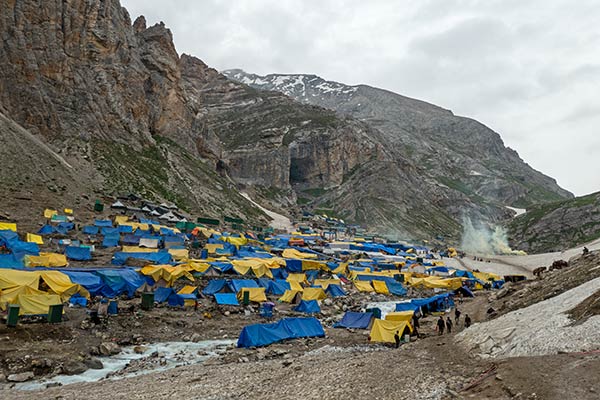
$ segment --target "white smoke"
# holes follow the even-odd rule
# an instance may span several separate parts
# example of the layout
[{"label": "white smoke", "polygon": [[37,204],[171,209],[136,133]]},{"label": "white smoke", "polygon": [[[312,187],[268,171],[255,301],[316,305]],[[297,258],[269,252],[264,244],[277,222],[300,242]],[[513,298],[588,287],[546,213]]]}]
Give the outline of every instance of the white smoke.
[{"label": "white smoke", "polygon": [[463,231],[461,243],[461,250],[469,254],[488,255],[524,255],[524,251],[512,250],[508,244],[507,234],[505,229],[499,226],[494,227],[493,230],[489,227],[480,223],[475,226],[469,217],[463,217]]}]

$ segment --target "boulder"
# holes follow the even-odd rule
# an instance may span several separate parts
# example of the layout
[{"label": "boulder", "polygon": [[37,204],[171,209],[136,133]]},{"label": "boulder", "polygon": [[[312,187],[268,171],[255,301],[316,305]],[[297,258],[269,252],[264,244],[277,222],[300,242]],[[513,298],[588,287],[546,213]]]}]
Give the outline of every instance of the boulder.
[{"label": "boulder", "polygon": [[93,369],[101,369],[104,367],[102,362],[99,359],[95,358],[92,358],[85,360],[84,363],[88,368]]},{"label": "boulder", "polygon": [[31,371],[27,371],[27,372],[18,373],[9,375],[6,379],[10,382],[24,382],[33,379],[34,375],[35,374]]},{"label": "boulder", "polygon": [[100,354],[104,356],[108,356],[117,354],[121,352],[121,348],[115,343],[111,342],[104,342],[99,346],[99,350]]},{"label": "boulder", "polygon": [[63,366],[63,372],[68,375],[76,375],[80,374],[84,372],[88,369],[88,366],[82,362],[76,361],[67,361]]}]

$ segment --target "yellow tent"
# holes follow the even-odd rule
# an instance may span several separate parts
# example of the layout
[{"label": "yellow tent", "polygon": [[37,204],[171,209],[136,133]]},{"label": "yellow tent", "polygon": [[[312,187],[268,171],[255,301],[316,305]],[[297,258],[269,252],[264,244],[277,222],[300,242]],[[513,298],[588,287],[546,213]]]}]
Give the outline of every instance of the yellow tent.
[{"label": "yellow tent", "polygon": [[255,276],[259,278],[263,276],[266,276],[273,279],[272,273],[268,267],[266,262],[262,259],[244,259],[240,260],[231,260],[231,262],[235,271],[242,275],[246,275],[251,269]]},{"label": "yellow tent", "polygon": [[34,288],[29,286],[15,286],[11,288],[0,289],[0,310],[5,310],[7,304],[16,304],[16,299],[18,295],[23,294],[27,295],[40,294],[47,294],[47,293]]},{"label": "yellow tent", "polygon": [[376,280],[372,280],[371,283],[376,293],[385,294],[389,294],[389,291],[385,281]]},{"label": "yellow tent", "polygon": [[48,314],[49,310],[49,306],[54,305],[63,304],[60,296],[52,294],[19,294],[10,304],[20,304],[19,315],[33,315]]},{"label": "yellow tent", "polygon": [[72,215],[73,213],[73,209],[67,208],[65,208],[64,211],[65,214]]},{"label": "yellow tent", "polygon": [[265,288],[243,288],[238,292],[237,296],[240,303],[243,299],[243,295],[244,291],[249,293],[249,298],[251,302],[262,302],[267,301],[267,298],[265,294]]},{"label": "yellow tent", "polygon": [[8,230],[16,232],[17,230],[17,224],[15,223],[8,223],[0,222],[0,230]]},{"label": "yellow tent", "polygon": [[37,290],[39,283],[39,275],[34,272],[25,271],[9,269],[2,269],[0,275],[0,290],[10,289],[16,287],[27,286]]},{"label": "yellow tent", "polygon": [[[198,288],[194,286],[188,285],[186,285],[176,293],[181,294],[193,294]],[[187,306],[194,306],[196,302],[196,300],[190,299],[185,299],[184,301],[184,305]]]},{"label": "yellow tent", "polygon": [[39,256],[33,256],[31,255],[25,256],[24,261],[25,266],[30,267],[63,267],[68,265],[67,259],[65,255],[56,253],[49,253],[41,252]]},{"label": "yellow tent", "polygon": [[171,254],[171,255],[175,261],[178,261],[186,259],[189,257],[189,253],[188,249],[168,249],[169,254]]},{"label": "yellow tent", "polygon": [[209,254],[215,254],[217,249],[223,249],[224,245],[223,244],[219,244],[207,243],[204,248],[207,250]]},{"label": "yellow tent", "polygon": [[394,321],[405,321],[409,323],[411,323],[413,315],[414,315],[414,311],[401,311],[399,312],[390,312],[385,316],[385,320]]},{"label": "yellow tent", "polygon": [[357,289],[362,292],[373,292],[374,290],[372,286],[371,287],[371,282],[367,281],[361,281],[358,280],[354,281],[354,284]]},{"label": "yellow tent", "polygon": [[58,210],[46,209],[44,211],[44,218],[49,219],[50,219],[54,216],[58,214]]},{"label": "yellow tent", "polygon": [[282,296],[278,300],[282,302],[290,303],[294,300],[295,296],[301,291],[293,290],[286,290]]},{"label": "yellow tent", "polygon": [[302,269],[303,271],[310,270],[324,270],[328,271],[329,269],[326,262],[325,261],[309,260],[303,260],[301,261],[302,265]]},{"label": "yellow tent", "polygon": [[153,253],[158,252],[158,249],[154,248],[150,248],[135,246],[128,246],[124,245],[123,247],[122,245],[122,252],[144,253]]},{"label": "yellow tent", "polygon": [[343,262],[339,264],[338,267],[333,270],[332,271],[333,274],[338,274],[347,275],[348,264],[347,262]]},{"label": "yellow tent", "polygon": [[295,281],[291,280],[293,281],[288,281],[291,290],[299,292],[302,292],[304,289],[300,283],[300,282]]},{"label": "yellow tent", "polygon": [[240,236],[242,237],[233,237],[231,236],[223,237],[226,241],[234,245],[238,246],[242,246],[247,244],[248,243],[248,239],[243,235]]},{"label": "yellow tent", "polygon": [[129,221],[129,217],[124,215],[118,215],[120,216],[115,216],[114,221],[115,224],[117,225],[121,225],[126,223]]},{"label": "yellow tent", "polygon": [[161,265],[149,265],[144,267],[139,271],[144,275],[151,276],[154,280],[156,282],[163,280],[170,286],[178,279],[184,277],[188,279],[193,282],[194,278],[187,268],[181,266]]},{"label": "yellow tent", "polygon": [[305,300],[321,300],[327,298],[326,294],[322,288],[305,288],[302,295],[302,299]]},{"label": "yellow tent", "polygon": [[89,298],[89,292],[82,286],[72,283],[68,275],[58,271],[45,271],[35,272],[47,285],[51,291],[61,296],[61,298],[65,301],[73,295],[78,293],[84,297]]},{"label": "yellow tent", "polygon": [[295,249],[288,248],[283,251],[282,255],[284,258],[299,259],[316,259],[318,256],[315,254],[302,252]]},{"label": "yellow tent", "polygon": [[34,243],[42,245],[44,244],[42,236],[34,234],[28,233],[27,233],[26,237],[26,241],[32,243]]},{"label": "yellow tent", "polygon": [[374,319],[370,333],[370,338],[371,342],[395,343],[395,333],[398,332],[401,338],[406,328],[410,332],[412,332],[412,329],[409,323],[405,321],[392,321],[388,320]]},{"label": "yellow tent", "polygon": [[190,271],[194,271],[202,273],[204,273],[210,266],[211,265],[205,262],[199,262],[194,260],[190,260],[185,264],[180,265],[183,267],[187,267]]},{"label": "yellow tent", "polygon": [[316,279],[314,282],[314,286],[320,286],[324,289],[327,289],[330,284],[339,285],[341,284],[341,281],[338,279]]},{"label": "yellow tent", "polygon": [[286,281],[290,282],[295,281],[295,282],[308,284],[308,282],[304,273],[290,273],[286,279]]}]

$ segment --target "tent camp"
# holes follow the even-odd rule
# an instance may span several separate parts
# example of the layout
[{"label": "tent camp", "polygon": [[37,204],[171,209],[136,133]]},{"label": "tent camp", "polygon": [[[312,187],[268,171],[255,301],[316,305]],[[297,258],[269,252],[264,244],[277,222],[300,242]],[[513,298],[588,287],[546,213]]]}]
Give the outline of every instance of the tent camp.
[{"label": "tent camp", "polygon": [[407,321],[391,321],[387,320],[375,319],[372,326],[369,336],[371,342],[395,343],[395,339],[394,337],[396,332],[399,332],[400,338],[407,334],[413,331],[410,325]]},{"label": "tent camp", "polygon": [[373,318],[373,313],[369,312],[357,312],[347,311],[344,315],[340,321],[333,326],[336,328],[365,329],[369,327]]},{"label": "tent camp", "polygon": [[302,300],[294,309],[294,311],[301,312],[309,314],[318,313],[322,312],[321,311],[319,304],[317,300]]}]

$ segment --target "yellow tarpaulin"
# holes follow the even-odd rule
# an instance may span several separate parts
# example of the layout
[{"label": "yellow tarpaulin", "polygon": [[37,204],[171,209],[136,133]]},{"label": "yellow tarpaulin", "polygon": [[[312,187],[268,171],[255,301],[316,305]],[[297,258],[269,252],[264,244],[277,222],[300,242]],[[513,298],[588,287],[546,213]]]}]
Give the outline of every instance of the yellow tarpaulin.
[{"label": "yellow tarpaulin", "polygon": [[336,274],[347,275],[348,271],[348,263],[344,262],[342,263],[341,263],[333,270],[332,271],[333,274]]},{"label": "yellow tarpaulin", "polygon": [[63,267],[68,265],[67,259],[65,255],[56,253],[47,253],[41,252],[39,256],[33,256],[31,255],[25,256],[24,261],[25,266],[30,267]]},{"label": "yellow tarpaulin", "polygon": [[17,286],[7,289],[0,289],[0,310],[5,310],[7,304],[16,304],[16,299],[18,295],[23,294],[27,295],[38,294],[48,294],[32,287],[28,286]]},{"label": "yellow tarpaulin", "polygon": [[294,299],[297,294],[301,292],[300,291],[294,290],[286,290],[282,296],[278,300],[282,302],[291,303]]},{"label": "yellow tarpaulin", "polygon": [[290,273],[286,279],[286,281],[290,282],[294,281],[296,282],[303,283],[307,284],[308,283],[306,277],[307,276],[303,273]]},{"label": "yellow tarpaulin", "polygon": [[310,270],[323,270],[328,271],[330,267],[327,267],[327,263],[325,261],[309,260],[303,260],[301,261],[302,265],[302,269],[303,271]]},{"label": "yellow tarpaulin", "polygon": [[67,208],[65,208],[64,211],[65,214],[72,215],[73,213],[73,209]]},{"label": "yellow tarpaulin", "polygon": [[304,290],[300,282],[295,281],[291,280],[293,281],[286,281],[289,283],[290,287],[291,290],[301,292]]},{"label": "yellow tarpaulin", "polygon": [[390,312],[385,316],[385,320],[394,321],[405,321],[409,323],[411,323],[413,315],[414,315],[414,311],[402,311],[400,312]]},{"label": "yellow tarpaulin", "polygon": [[198,272],[203,273],[210,267],[210,264],[204,262],[190,261],[183,265],[182,266],[188,267],[190,271],[191,270]]},{"label": "yellow tarpaulin", "polygon": [[231,260],[231,264],[233,265],[233,269],[241,275],[246,275],[251,269],[255,276],[259,278],[265,276],[273,278],[272,273],[267,265],[269,261],[262,259],[244,259],[240,260]]},{"label": "yellow tarpaulin", "polygon": [[26,237],[26,241],[32,243],[34,243],[42,245],[44,244],[42,236],[34,234],[28,233],[27,233]]},{"label": "yellow tarpaulin", "polygon": [[302,252],[295,249],[288,248],[283,251],[282,255],[284,258],[299,259],[316,259],[317,255],[315,254]]},{"label": "yellow tarpaulin", "polygon": [[115,224],[117,225],[121,225],[126,223],[129,221],[129,217],[127,216],[122,215],[118,216],[115,216],[114,221]]},{"label": "yellow tarpaulin", "polygon": [[58,214],[58,210],[46,209],[44,211],[44,218],[49,219],[50,219],[54,216]]},{"label": "yellow tarpaulin", "polygon": [[49,310],[49,306],[54,305],[62,304],[61,296],[50,294],[19,294],[13,301],[11,304],[19,304],[20,306],[19,315],[33,315],[48,314]]},{"label": "yellow tarpaulin", "polygon": [[204,248],[208,251],[209,254],[215,254],[217,249],[223,249],[224,245],[222,244],[221,244],[207,243]]},{"label": "yellow tarpaulin", "polygon": [[249,300],[252,302],[263,302],[267,301],[267,298],[265,294],[265,288],[243,288],[238,292],[237,297],[239,302],[241,303],[243,299],[243,293],[248,292],[249,294]]},{"label": "yellow tarpaulin", "polygon": [[189,257],[189,253],[188,249],[168,249],[169,254],[171,254],[172,258],[177,261],[183,260],[188,258]]},{"label": "yellow tarpaulin", "polygon": [[198,290],[198,289],[196,286],[186,285],[176,293],[181,294],[192,294]]},{"label": "yellow tarpaulin", "polygon": [[355,288],[362,292],[373,292],[374,290],[371,284],[371,282],[367,281],[360,281],[358,280],[354,281]]},{"label": "yellow tarpaulin", "polygon": [[149,265],[144,267],[139,271],[144,275],[151,276],[156,283],[162,279],[166,282],[168,286],[172,286],[175,281],[180,278],[184,277],[188,279],[193,282],[194,280],[193,276],[188,270],[188,268],[180,266],[162,265]]},{"label": "yellow tarpaulin", "polygon": [[372,327],[370,332],[370,336],[371,342],[395,343],[395,335],[397,331],[401,338],[406,328],[410,333],[412,330],[409,323],[405,321],[393,321],[377,319],[374,319]]},{"label": "yellow tarpaulin", "polygon": [[8,223],[0,222],[0,230],[8,230],[12,231],[17,232],[17,224],[15,223]]},{"label": "yellow tarpaulin", "polygon": [[133,231],[135,232],[138,229],[145,231],[149,230],[149,224],[140,223],[136,222],[122,222],[117,224],[120,226],[131,226]]},{"label": "yellow tarpaulin", "polygon": [[240,236],[242,237],[234,237],[232,236],[222,237],[222,239],[234,245],[239,246],[243,246],[247,244],[248,243],[248,239],[243,235]]},{"label": "yellow tarpaulin", "polygon": [[302,299],[305,300],[322,300],[328,297],[322,288],[305,288],[302,295]]},{"label": "yellow tarpaulin", "polygon": [[38,288],[39,280],[39,275],[34,272],[25,271],[9,269],[2,269],[0,273],[0,290],[8,289],[23,286],[27,286],[36,289]]},{"label": "yellow tarpaulin", "polygon": [[313,286],[320,286],[324,289],[327,289],[330,284],[339,285],[341,284],[341,281],[338,279],[316,279],[313,284],[315,285]]},{"label": "yellow tarpaulin", "polygon": [[389,290],[385,281],[376,280],[372,280],[371,283],[376,293],[385,294],[389,294]]},{"label": "yellow tarpaulin", "polygon": [[126,245],[122,246],[122,252],[139,253],[151,253],[158,252],[158,249],[135,246],[124,246]]},{"label": "yellow tarpaulin", "polygon": [[[41,271],[37,272],[42,279],[50,289],[53,292],[61,296],[61,298],[65,301],[73,295],[78,293],[84,297],[89,298],[89,292],[82,286],[72,283],[68,275],[58,271]],[[42,290],[42,287],[38,288]]]}]

